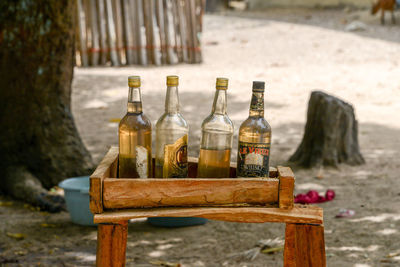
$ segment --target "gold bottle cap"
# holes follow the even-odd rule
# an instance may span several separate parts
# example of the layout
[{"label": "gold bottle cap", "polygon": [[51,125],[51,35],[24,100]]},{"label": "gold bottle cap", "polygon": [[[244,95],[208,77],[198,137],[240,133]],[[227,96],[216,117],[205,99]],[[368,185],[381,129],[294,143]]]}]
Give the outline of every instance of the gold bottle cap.
[{"label": "gold bottle cap", "polygon": [[129,87],[140,87],[141,85],[141,83],[140,76],[129,76],[128,79],[128,83]]},{"label": "gold bottle cap", "polygon": [[167,86],[178,86],[179,84],[179,77],[175,75],[169,75],[171,76],[167,76]]},{"label": "gold bottle cap", "polygon": [[228,79],[226,78],[217,78],[216,81],[216,89],[218,89],[227,90],[228,84]]}]

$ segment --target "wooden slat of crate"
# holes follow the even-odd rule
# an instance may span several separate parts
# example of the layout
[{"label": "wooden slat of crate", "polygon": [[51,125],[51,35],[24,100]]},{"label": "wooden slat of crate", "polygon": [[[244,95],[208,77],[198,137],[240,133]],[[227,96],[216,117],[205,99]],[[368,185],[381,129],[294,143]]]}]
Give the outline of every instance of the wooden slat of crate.
[{"label": "wooden slat of crate", "polygon": [[118,148],[112,146],[103,159],[94,172],[90,177],[90,188],[89,192],[90,200],[90,209],[93,214],[100,213],[103,211],[102,191],[103,189],[103,180],[108,177],[116,177],[117,166]]},{"label": "wooden slat of crate", "polygon": [[157,217],[200,217],[217,220],[225,221],[251,223],[274,222],[294,223],[315,224],[323,224],[323,209],[318,207],[309,205],[305,206],[296,204],[293,209],[289,210],[276,208],[254,207],[212,207],[164,208],[142,209],[138,209],[115,211],[107,211],[100,214],[94,214],[94,223],[112,223],[136,218]]},{"label": "wooden slat of crate", "polygon": [[278,196],[279,180],[274,178],[262,178],[214,179],[197,179],[105,179],[103,182],[103,202],[104,208],[109,209],[135,208],[144,207],[181,206],[205,206],[235,204],[245,204],[262,205],[276,203],[278,202]]},{"label": "wooden slat of crate", "polygon": [[289,167],[278,166],[277,169],[279,181],[279,208],[288,209],[289,209],[293,208],[294,202],[294,188],[295,180],[294,175],[292,171]]}]

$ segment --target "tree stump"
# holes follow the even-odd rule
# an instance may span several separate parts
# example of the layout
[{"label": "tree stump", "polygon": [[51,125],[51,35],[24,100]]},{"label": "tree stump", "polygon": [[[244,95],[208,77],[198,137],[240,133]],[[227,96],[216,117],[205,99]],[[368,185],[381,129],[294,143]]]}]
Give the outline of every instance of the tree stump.
[{"label": "tree stump", "polygon": [[353,106],[335,97],[320,91],[314,91],[311,95],[308,106],[307,119],[304,136],[302,141],[296,152],[288,160],[304,167],[325,166],[332,166],[336,167],[340,163],[346,163],[352,165],[359,165],[365,163],[364,159],[359,150],[358,137],[358,124],[355,118]]}]

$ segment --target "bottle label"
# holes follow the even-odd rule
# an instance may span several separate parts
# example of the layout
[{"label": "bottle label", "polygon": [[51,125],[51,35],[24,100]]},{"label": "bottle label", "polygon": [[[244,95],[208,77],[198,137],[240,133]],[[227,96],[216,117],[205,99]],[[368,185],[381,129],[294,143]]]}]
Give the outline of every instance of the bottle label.
[{"label": "bottle label", "polygon": [[[255,110],[264,110],[264,98],[262,93],[258,93],[256,94],[254,93],[253,92],[250,107],[250,109]],[[258,97],[257,94],[260,95]]]},{"label": "bottle label", "polygon": [[257,143],[239,142],[238,160],[237,173],[237,177],[268,177],[269,169],[269,164],[270,144],[261,143]]},{"label": "bottle label", "polygon": [[180,138],[173,144],[165,145],[164,148],[164,154],[163,175],[164,178],[186,178],[188,170],[187,149],[188,136],[184,134],[184,136]]},{"label": "bottle label", "polygon": [[139,178],[148,178],[148,152],[146,148],[138,145],[138,146],[135,147],[136,155],[136,168]]}]

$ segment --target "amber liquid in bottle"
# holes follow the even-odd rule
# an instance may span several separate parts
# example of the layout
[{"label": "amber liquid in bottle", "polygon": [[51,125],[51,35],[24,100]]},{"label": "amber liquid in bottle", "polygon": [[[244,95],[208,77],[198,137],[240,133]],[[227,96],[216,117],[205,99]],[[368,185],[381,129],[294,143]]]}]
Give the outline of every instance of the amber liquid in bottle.
[{"label": "amber liquid in bottle", "polygon": [[217,89],[215,95],[212,112],[202,123],[202,133],[200,145],[200,151],[197,176],[199,178],[224,178],[229,177],[231,152],[233,136],[233,124],[227,114],[227,94],[226,92],[228,84],[228,80],[224,78],[217,78]]},{"label": "amber liquid in bottle", "polygon": [[156,149],[155,172],[155,178],[186,178],[188,174],[188,165],[187,156],[188,136],[189,126],[179,111],[179,106],[178,87],[179,81],[177,76],[167,76],[167,91],[165,105],[165,113],[158,119],[156,126]]},{"label": "amber liquid in bottle", "polygon": [[250,107],[249,116],[241,125],[239,131],[238,157],[237,158],[237,177],[268,177],[269,173],[269,162],[271,139],[271,127],[264,117],[264,92],[265,82],[253,82],[253,90],[251,103]]},{"label": "amber liquid in bottle", "polygon": [[140,77],[136,76],[132,76],[128,78],[129,84],[128,109],[127,114],[121,119],[119,126],[119,178],[146,178],[150,177],[152,173],[151,159],[151,121],[142,113],[142,106],[140,90]]},{"label": "amber liquid in bottle", "polygon": [[198,171],[198,177],[203,177],[203,178],[207,177],[212,178],[216,177],[217,178],[229,177],[230,165],[230,160],[231,150],[224,150],[204,149],[200,149],[200,155],[199,166],[201,166]]}]

